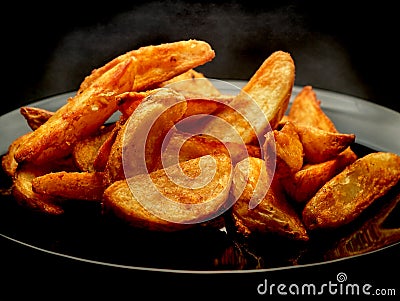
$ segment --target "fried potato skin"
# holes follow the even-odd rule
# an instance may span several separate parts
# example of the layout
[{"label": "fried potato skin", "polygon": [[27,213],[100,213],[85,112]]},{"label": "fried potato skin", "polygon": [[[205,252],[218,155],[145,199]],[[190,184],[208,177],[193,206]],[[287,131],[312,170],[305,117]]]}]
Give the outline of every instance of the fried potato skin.
[{"label": "fried potato skin", "polygon": [[323,229],[335,229],[348,224],[354,220],[368,207],[376,200],[381,197],[400,181],[400,158],[397,154],[382,152],[373,152],[362,157],[346,167],[344,170],[330,180],[315,194],[311,200],[307,202],[302,212],[302,219],[308,230]]}]

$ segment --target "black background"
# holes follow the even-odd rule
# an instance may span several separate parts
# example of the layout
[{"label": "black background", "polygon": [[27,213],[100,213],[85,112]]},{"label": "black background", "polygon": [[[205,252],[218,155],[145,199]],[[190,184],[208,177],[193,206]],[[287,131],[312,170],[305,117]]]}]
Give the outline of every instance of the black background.
[{"label": "black background", "polygon": [[[400,112],[398,97],[398,16],[393,2],[378,1],[353,3],[337,1],[239,1],[199,2],[177,1],[117,1],[82,3],[52,1],[44,5],[37,2],[9,4],[9,8],[3,10],[2,27],[2,78],[0,114],[52,95],[76,90],[85,76],[119,54],[142,46],[193,38],[208,41],[216,53],[216,59],[197,69],[210,78],[247,80],[264,60],[274,51],[283,50],[291,53],[296,65],[296,85],[307,85],[347,94],[371,101]],[[60,257],[29,248],[0,237],[1,271],[7,280],[0,282],[0,289],[10,289],[10,284],[18,284],[20,288],[12,291],[17,294],[61,296],[66,294],[78,297],[84,292],[92,296],[106,292],[125,294],[127,299],[137,299],[139,292],[152,296],[184,296],[188,298],[218,294],[229,296],[256,296],[256,286],[266,278],[272,282],[289,282],[335,281],[337,272],[344,272],[356,283],[368,282],[382,288],[396,288],[399,295],[398,273],[400,266],[399,247],[352,260],[314,267],[248,274],[199,275],[149,272],[107,267]]]}]

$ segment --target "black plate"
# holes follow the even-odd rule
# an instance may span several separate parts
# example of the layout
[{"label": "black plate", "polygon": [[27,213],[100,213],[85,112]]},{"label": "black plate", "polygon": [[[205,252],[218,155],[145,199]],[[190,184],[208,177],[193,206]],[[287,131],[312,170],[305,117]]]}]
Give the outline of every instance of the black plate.
[{"label": "black plate", "polygon": [[[341,231],[329,236],[312,236],[310,242],[299,244],[272,237],[266,237],[261,241],[243,241],[230,233],[228,224],[228,232],[222,231],[217,227],[213,228],[202,227],[177,233],[158,233],[130,228],[112,219],[102,216],[100,204],[83,202],[71,202],[64,216],[51,217],[38,214],[17,206],[11,196],[2,194],[0,204],[0,235],[11,240],[46,252],[103,265],[137,269],[194,272],[212,272],[264,270],[330,262],[337,259],[350,258],[360,254],[352,253],[343,247],[342,239],[358,233],[364,227],[385,218],[384,226],[388,228],[400,228],[399,223],[392,216],[399,213],[399,206],[394,206],[387,218],[382,215],[389,205],[397,204],[400,196],[398,184],[379,204],[372,206],[355,223]],[[357,138],[353,149],[360,156],[373,151],[387,151],[400,154],[400,141],[397,137],[400,126],[400,114],[391,110],[364,100],[324,90],[315,89],[324,110],[341,132],[355,133]],[[5,153],[9,144],[16,138],[30,130],[25,121],[17,109],[0,117],[1,154]],[[70,92],[41,100],[30,105],[54,111],[65,103],[66,99],[75,93]],[[376,244],[360,253],[364,255],[398,244],[397,240]],[[1,177],[2,188],[6,189],[11,182],[3,173]],[[233,87],[240,87],[244,85],[244,81],[230,81]],[[225,91],[227,85],[219,86],[222,82],[215,81],[216,86],[227,93],[235,91]],[[294,87],[293,96],[302,88]]]}]

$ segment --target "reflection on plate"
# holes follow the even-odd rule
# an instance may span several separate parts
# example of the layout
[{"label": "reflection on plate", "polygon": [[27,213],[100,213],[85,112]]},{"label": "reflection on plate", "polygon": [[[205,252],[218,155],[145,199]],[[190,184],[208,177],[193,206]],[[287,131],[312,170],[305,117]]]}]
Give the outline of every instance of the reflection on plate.
[{"label": "reflection on plate", "polygon": [[[394,228],[400,228],[399,221],[392,217],[400,214],[400,188],[398,184],[379,202],[374,203],[354,224],[332,235],[322,237],[312,236],[308,243],[294,243],[271,237],[261,241],[243,241],[227,231],[223,231],[215,227],[206,228],[202,227],[176,233],[158,233],[130,228],[102,216],[100,204],[80,201],[69,204],[64,216],[43,216],[24,209],[15,204],[11,196],[4,193],[0,197],[0,234],[14,241],[52,253],[101,264],[141,269],[195,272],[200,271],[216,272],[247,271],[256,269],[287,268],[292,266],[325,263],[340,258],[349,258],[396,245],[400,240],[399,229],[394,236]],[[360,157],[372,151],[387,151],[400,154],[400,140],[396,139],[400,125],[400,114],[396,112],[364,100],[328,91],[315,89],[324,111],[335,124],[340,132],[356,133],[356,142],[353,149]],[[16,138],[30,130],[17,109],[0,117],[1,154],[5,153],[9,144]],[[76,92],[70,92],[41,100],[30,105],[54,111],[65,103],[66,99]],[[11,183],[3,173],[1,179],[3,191]],[[234,86],[241,87],[246,83],[242,81],[230,81]],[[294,86],[293,95],[297,94],[301,88]],[[216,80],[215,85],[219,88]]]}]

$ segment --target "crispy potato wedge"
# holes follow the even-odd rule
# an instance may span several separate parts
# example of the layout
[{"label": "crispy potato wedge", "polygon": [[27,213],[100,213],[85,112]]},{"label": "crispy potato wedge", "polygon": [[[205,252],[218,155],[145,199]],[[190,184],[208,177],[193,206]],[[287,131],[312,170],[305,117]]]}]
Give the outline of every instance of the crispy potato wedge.
[{"label": "crispy potato wedge", "polygon": [[320,188],[328,181],[344,169],[348,165],[354,162],[357,158],[354,152],[344,151],[331,160],[314,164],[305,164],[301,169],[291,176],[281,178],[281,183],[289,197],[296,202],[304,204],[311,199]]},{"label": "crispy potato wedge", "polygon": [[203,132],[218,137],[223,137],[223,142],[232,142],[250,144],[257,144],[259,138],[263,139],[264,135],[269,128],[275,129],[287,109],[291,95],[294,82],[295,72],[294,62],[289,54],[281,51],[278,51],[271,54],[263,63],[239,93],[229,104],[229,106],[215,114],[216,118],[225,120],[234,129],[228,133],[223,129],[221,130],[220,122],[213,119],[204,126]]},{"label": "crispy potato wedge", "polygon": [[33,161],[37,164],[57,159],[65,156],[71,153],[73,147],[76,142],[96,132],[113,113],[117,110],[115,95],[132,89],[136,66],[134,60],[127,60],[122,62],[103,74],[89,87],[83,92],[74,96],[64,105],[54,113],[47,122],[31,133],[29,139],[17,149],[15,156],[16,162]]},{"label": "crispy potato wedge", "polygon": [[24,106],[20,108],[20,112],[22,116],[26,119],[27,123],[32,130],[36,129],[48,120],[55,113],[45,109],[27,106]]},{"label": "crispy potato wedge", "polygon": [[[232,182],[231,193],[237,200],[232,207],[231,212],[235,227],[237,232],[247,237],[260,234],[274,234],[294,240],[307,241],[309,238],[306,230],[299,216],[295,210],[287,200],[279,183],[276,179],[271,179],[266,168],[266,164],[263,159],[248,157],[237,164],[234,169],[234,173]],[[258,198],[258,205],[253,208],[249,205],[253,197]],[[268,185],[268,180],[272,183],[266,193],[264,191]]]},{"label": "crispy potato wedge", "polygon": [[[120,180],[111,184],[104,192],[103,205],[105,214],[112,214],[131,225],[141,228],[158,231],[174,231],[184,229],[218,216],[224,211],[228,199],[232,176],[230,156],[221,154],[209,155],[186,161],[148,174],[140,174],[128,179]],[[203,183],[203,176],[212,178]],[[200,182],[193,182],[199,176],[201,177]]]},{"label": "crispy potato wedge", "polygon": [[103,173],[99,172],[72,172],[61,171],[57,172],[52,172],[36,177],[32,179],[32,188],[33,192],[52,197],[75,200],[101,201],[105,187],[103,183]]},{"label": "crispy potato wedge", "polygon": [[268,132],[265,136],[265,140],[262,146],[264,154],[276,153],[276,169],[275,176],[279,178],[291,176],[301,169],[303,165],[304,150],[295,126],[292,122],[286,122],[280,130],[275,130]]},{"label": "crispy potato wedge", "polygon": [[190,40],[146,46],[130,51],[115,58],[101,67],[93,70],[91,74],[87,76],[81,84],[78,93],[82,93],[86,89],[100,76],[120,63],[132,57],[136,59],[138,63],[138,67],[136,73],[134,85],[131,91],[145,91],[173,78],[174,77],[196,67],[204,64],[212,60],[215,56],[215,52],[207,42],[191,39]]},{"label": "crispy potato wedge", "polygon": [[60,199],[55,197],[39,194],[33,191],[32,186],[32,179],[50,172],[51,168],[47,166],[37,166],[30,163],[20,164],[15,174],[12,189],[12,194],[15,200],[20,206],[31,210],[38,213],[49,215],[60,215],[64,213],[64,209],[60,203]]},{"label": "crispy potato wedge", "polygon": [[108,138],[111,134],[115,126],[115,123],[109,124],[102,127],[94,134],[88,137],[78,141],[74,146],[72,151],[72,155],[74,159],[75,164],[79,169],[81,171],[91,172],[95,171],[94,162],[97,157],[100,148],[103,144]]},{"label": "crispy potato wedge", "polygon": [[306,204],[302,212],[302,219],[308,230],[323,229],[335,229],[348,224],[353,221],[368,207],[375,201],[388,192],[400,179],[400,156],[394,153],[382,152],[376,152],[365,155],[346,167],[342,172],[341,172],[326,183]]},{"label": "crispy potato wedge", "polygon": [[312,86],[308,85],[302,88],[302,89],[294,98],[288,113],[288,119],[296,124],[298,123],[307,125],[322,129],[322,130],[330,132],[338,132],[334,124],[330,118],[324,112],[321,107],[321,100],[318,99],[315,91],[314,91]]},{"label": "crispy potato wedge", "polygon": [[[160,166],[162,145],[165,137],[168,132],[183,115],[186,111],[187,105],[185,98],[179,93],[171,89],[165,88],[161,88],[156,90],[144,99],[134,112],[122,126],[115,138],[105,169],[105,179],[109,184],[115,181],[130,177],[137,173],[145,173],[150,172],[156,169]],[[127,158],[123,163],[123,155]],[[142,158],[146,165],[143,166]],[[127,177],[126,173],[130,174]]]},{"label": "crispy potato wedge", "polygon": [[304,154],[304,158],[305,162],[310,163],[319,163],[327,161],[334,158],[338,155],[348,147],[355,141],[355,134],[349,133],[350,134],[334,132],[323,130],[315,127],[302,124],[296,124],[296,130],[303,146]]},{"label": "crispy potato wedge", "polygon": [[[331,119],[324,112],[321,107],[321,100],[318,99],[316,94],[312,87],[312,86],[307,85],[296,95],[289,110],[289,112],[286,118],[296,124],[303,124],[309,126],[315,127],[328,132],[339,133]],[[345,151],[353,153],[352,156],[356,155],[349,146]]]}]

